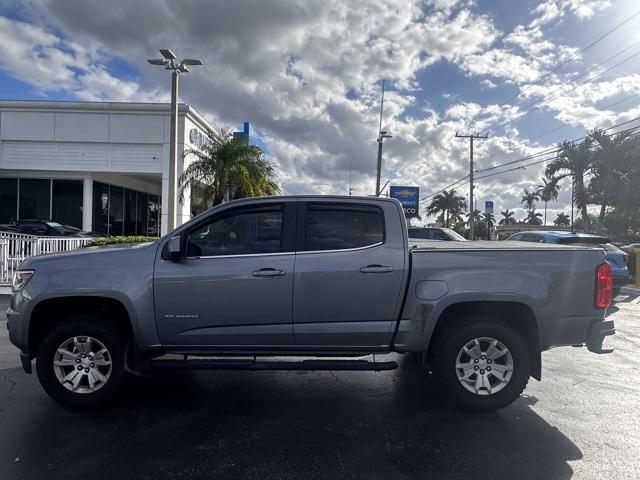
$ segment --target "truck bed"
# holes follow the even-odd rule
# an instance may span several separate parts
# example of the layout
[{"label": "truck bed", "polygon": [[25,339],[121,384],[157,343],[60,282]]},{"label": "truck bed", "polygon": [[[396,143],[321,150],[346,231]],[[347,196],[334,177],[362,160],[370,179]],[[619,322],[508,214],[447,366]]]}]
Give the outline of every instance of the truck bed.
[{"label": "truck bed", "polygon": [[603,249],[579,245],[562,245],[541,243],[510,241],[449,241],[409,239],[409,246],[412,252],[418,253],[424,251],[495,251],[532,251],[551,250],[555,251],[560,250],[578,251]]}]

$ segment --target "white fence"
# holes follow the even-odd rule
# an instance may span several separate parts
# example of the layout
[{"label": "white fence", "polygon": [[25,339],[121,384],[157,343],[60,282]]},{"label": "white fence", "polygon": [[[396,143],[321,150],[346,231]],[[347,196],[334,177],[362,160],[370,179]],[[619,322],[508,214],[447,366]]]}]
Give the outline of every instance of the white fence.
[{"label": "white fence", "polygon": [[0,284],[7,284],[11,282],[14,272],[23,260],[29,257],[42,254],[62,252],[70,250],[74,250],[82,247],[92,240],[91,238],[73,237],[40,237],[32,235],[21,234],[0,231]]}]

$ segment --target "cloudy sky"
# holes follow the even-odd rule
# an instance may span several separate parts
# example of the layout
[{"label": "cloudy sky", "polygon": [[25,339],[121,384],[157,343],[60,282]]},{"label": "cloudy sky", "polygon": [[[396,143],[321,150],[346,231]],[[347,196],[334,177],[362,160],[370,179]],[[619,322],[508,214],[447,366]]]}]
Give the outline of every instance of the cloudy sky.
[{"label": "cloudy sky", "polygon": [[[638,0],[381,0],[236,0],[178,1],[0,0],[0,98],[14,99],[129,101],[167,101],[170,78],[163,70],[146,64],[145,58],[157,57],[157,48],[171,48],[180,56],[205,59],[205,67],[196,67],[181,82],[181,101],[187,102],[215,125],[238,127],[247,119],[276,164],[285,193],[348,193],[350,179],[354,194],[371,194],[374,188],[381,79],[387,82],[383,123],[394,135],[385,144],[382,183],[419,186],[424,197],[468,174],[468,142],[454,137],[456,133],[489,133],[489,139],[476,143],[476,166],[480,170],[544,150],[561,140],[581,137],[588,128],[609,126],[640,117],[640,17]],[[537,185],[545,165],[541,164],[477,180],[476,201],[494,200],[497,210],[518,208],[523,188]],[[550,206],[555,212],[568,210],[569,193],[565,187],[558,203]],[[581,51],[627,19],[629,20],[585,50]],[[468,195],[468,185],[460,184],[459,193]]]}]

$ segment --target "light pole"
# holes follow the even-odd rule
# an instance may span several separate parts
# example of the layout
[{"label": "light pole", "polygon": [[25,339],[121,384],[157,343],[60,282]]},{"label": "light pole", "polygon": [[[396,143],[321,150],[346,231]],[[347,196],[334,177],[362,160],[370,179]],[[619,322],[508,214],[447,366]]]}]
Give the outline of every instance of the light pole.
[{"label": "light pole", "polygon": [[188,66],[203,65],[202,61],[198,59],[185,59],[178,61],[176,56],[170,49],[159,49],[160,52],[164,58],[160,59],[147,59],[150,64],[155,65],[164,66],[165,70],[172,70],[171,105],[170,151],[169,164],[169,180],[168,199],[167,231],[173,230],[176,226],[176,204],[177,196],[176,192],[177,182],[178,131],[178,94],[179,74],[189,72]]},{"label": "light pole", "polygon": [[377,140],[378,144],[377,166],[376,189],[376,196],[380,196],[381,167],[382,165],[382,158],[383,140],[386,138],[393,138],[386,130],[380,130]]}]

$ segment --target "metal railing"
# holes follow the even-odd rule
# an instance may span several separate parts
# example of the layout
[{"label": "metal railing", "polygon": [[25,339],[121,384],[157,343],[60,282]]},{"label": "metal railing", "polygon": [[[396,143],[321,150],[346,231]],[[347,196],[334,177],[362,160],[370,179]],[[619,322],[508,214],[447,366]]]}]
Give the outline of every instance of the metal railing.
[{"label": "metal railing", "polygon": [[93,238],[71,237],[44,237],[0,231],[0,284],[8,284],[12,281],[13,274],[23,260],[32,256],[50,253],[55,253],[78,249],[90,242]]}]

